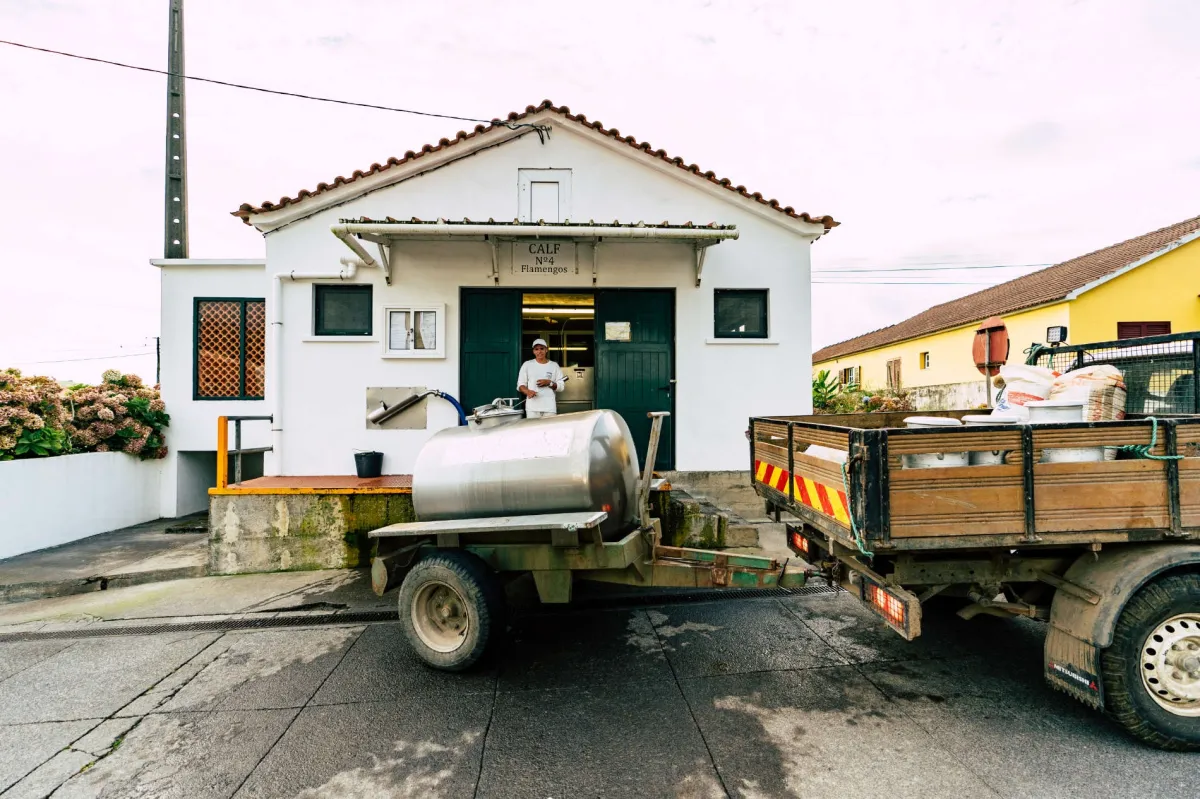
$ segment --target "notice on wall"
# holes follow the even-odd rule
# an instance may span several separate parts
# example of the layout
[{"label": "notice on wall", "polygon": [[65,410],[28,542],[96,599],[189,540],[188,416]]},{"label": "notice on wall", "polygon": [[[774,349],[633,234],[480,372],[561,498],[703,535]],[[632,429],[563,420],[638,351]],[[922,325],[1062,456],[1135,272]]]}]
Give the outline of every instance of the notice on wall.
[{"label": "notice on wall", "polygon": [[631,323],[626,321],[624,322],[605,322],[605,341],[631,342]]},{"label": "notice on wall", "polygon": [[526,240],[513,242],[512,273],[524,277],[551,278],[565,278],[579,274],[576,259],[575,243],[570,241]]}]

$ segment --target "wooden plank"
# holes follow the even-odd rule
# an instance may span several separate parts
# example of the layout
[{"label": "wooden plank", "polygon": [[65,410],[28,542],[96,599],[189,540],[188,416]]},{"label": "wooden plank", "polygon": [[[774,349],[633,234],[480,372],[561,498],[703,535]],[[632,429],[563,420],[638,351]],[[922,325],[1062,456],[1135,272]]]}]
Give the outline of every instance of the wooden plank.
[{"label": "wooden plank", "polygon": [[1181,523],[1185,527],[1200,527],[1200,458],[1185,458],[1179,462]]},{"label": "wooden plank", "polygon": [[836,490],[844,491],[844,482],[840,464],[832,461],[817,458],[801,453],[795,453],[794,460],[796,473],[815,482],[823,483],[828,487],[836,487]]},{"label": "wooden plank", "polygon": [[811,444],[823,446],[842,451],[849,451],[849,438],[847,434],[837,432],[800,427],[795,427],[793,435],[796,451],[801,451]]},{"label": "wooden plank", "polygon": [[1035,525],[1038,534],[1060,532],[1123,529],[1128,530],[1166,528],[1171,525],[1164,462],[1148,460],[1077,463],[1040,463],[1034,465],[1036,514]]},{"label": "wooden plank", "polygon": [[989,451],[995,450],[1010,451],[1019,451],[1021,446],[1019,429],[991,432],[981,432],[964,427],[957,430],[924,434],[889,434],[889,455],[940,452]]},{"label": "wooden plank", "polygon": [[[1034,425],[1034,445],[1036,450],[1067,447],[1072,448],[1107,446],[1144,445],[1149,444],[1151,432],[1150,425],[1142,427],[1110,427],[1102,425],[1091,428],[1071,429],[1040,429]],[[1155,448],[1151,452],[1158,455],[1165,454],[1165,438],[1160,429]]]},{"label": "wooden plank", "polygon": [[755,460],[768,463],[780,469],[786,470],[788,462],[788,452],[786,446],[779,446],[768,444],[761,442],[755,442]]},{"label": "wooden plank", "polygon": [[1019,466],[1001,465],[930,469],[899,469],[891,471],[889,498],[891,517],[891,534],[893,538],[1018,534],[1024,531],[1022,472]]}]

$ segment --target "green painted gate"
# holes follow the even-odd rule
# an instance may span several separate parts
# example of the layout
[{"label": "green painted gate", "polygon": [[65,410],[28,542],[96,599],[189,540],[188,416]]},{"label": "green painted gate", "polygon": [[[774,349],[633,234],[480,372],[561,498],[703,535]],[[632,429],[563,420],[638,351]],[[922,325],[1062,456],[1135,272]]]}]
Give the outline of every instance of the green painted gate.
[{"label": "green painted gate", "polygon": [[[651,424],[646,414],[651,411],[674,411],[674,293],[668,290],[603,290],[596,293],[596,407],[617,411],[628,424],[638,449],[639,463],[644,464]],[[673,418],[668,418],[663,427],[656,463],[659,469],[674,469]],[[620,325],[615,325],[609,336],[608,323],[629,323],[629,341],[620,341]]]},{"label": "green painted gate", "polygon": [[517,396],[516,385],[519,368],[522,361],[520,350],[521,291],[505,289],[462,289],[461,315],[460,400],[467,412],[496,398]]}]

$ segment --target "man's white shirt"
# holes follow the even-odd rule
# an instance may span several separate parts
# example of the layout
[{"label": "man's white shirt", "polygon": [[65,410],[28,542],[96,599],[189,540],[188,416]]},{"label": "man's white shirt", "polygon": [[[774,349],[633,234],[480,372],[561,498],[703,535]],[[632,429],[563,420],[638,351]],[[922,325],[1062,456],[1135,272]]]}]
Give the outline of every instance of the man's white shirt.
[{"label": "man's white shirt", "polygon": [[[536,395],[527,399],[525,405],[526,411],[556,412],[556,391],[563,391],[565,378],[558,364],[551,360],[543,364],[539,363],[534,358],[523,363],[519,371],[518,388],[525,387],[536,392]],[[543,379],[553,381],[557,388],[553,389],[549,386],[539,387],[536,382]]]}]

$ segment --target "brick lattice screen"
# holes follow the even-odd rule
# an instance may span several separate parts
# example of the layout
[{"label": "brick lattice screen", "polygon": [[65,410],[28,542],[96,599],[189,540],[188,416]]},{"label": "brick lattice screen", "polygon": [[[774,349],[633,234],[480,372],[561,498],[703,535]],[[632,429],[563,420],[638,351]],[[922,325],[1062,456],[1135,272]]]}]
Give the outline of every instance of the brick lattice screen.
[{"label": "brick lattice screen", "polygon": [[246,302],[245,367],[245,396],[250,397],[263,397],[265,384],[264,370],[265,366],[265,302]]}]

